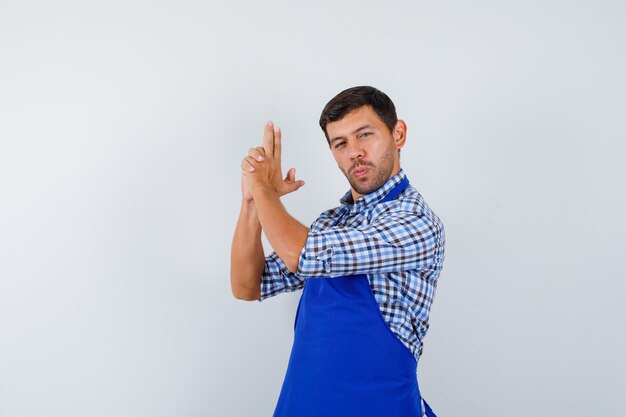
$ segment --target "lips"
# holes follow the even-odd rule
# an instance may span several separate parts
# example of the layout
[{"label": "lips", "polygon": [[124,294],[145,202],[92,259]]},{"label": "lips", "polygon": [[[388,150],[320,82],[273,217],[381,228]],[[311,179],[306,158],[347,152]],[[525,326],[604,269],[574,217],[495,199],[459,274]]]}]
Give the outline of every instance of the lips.
[{"label": "lips", "polygon": [[368,167],[361,166],[354,168],[352,171],[352,175],[354,175],[356,177],[361,177],[365,175],[369,172],[369,168]]}]

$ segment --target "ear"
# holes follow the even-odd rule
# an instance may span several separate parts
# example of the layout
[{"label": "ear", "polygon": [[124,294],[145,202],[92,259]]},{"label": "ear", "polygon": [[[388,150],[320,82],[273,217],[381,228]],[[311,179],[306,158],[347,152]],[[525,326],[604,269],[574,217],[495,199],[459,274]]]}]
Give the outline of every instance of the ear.
[{"label": "ear", "polygon": [[407,127],[404,121],[399,119],[396,124],[392,133],[393,138],[396,149],[401,149],[405,145],[406,141],[406,137]]}]

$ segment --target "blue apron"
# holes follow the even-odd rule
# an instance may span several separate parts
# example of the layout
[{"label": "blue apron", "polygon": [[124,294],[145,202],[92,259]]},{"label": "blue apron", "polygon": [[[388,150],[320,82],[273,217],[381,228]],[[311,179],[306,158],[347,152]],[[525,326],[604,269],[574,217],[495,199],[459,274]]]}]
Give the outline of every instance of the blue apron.
[{"label": "blue apron", "polygon": [[[275,417],[422,417],[422,403],[428,417],[436,417],[431,408],[421,399],[416,373],[417,361],[410,351],[387,326],[372,292],[366,274],[328,278],[312,278],[306,280],[296,315],[294,340],[287,371],[275,412]],[[408,180],[404,178],[381,202],[390,201],[399,195],[408,185]]]}]

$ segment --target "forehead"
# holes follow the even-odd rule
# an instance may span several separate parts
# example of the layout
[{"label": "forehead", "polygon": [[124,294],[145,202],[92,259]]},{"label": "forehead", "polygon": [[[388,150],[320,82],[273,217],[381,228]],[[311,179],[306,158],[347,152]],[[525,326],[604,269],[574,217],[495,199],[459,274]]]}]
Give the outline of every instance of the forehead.
[{"label": "forehead", "polygon": [[375,128],[385,127],[384,123],[370,105],[366,105],[358,108],[347,114],[341,119],[327,124],[326,128],[329,138],[341,136],[346,136],[363,126],[369,125]]}]

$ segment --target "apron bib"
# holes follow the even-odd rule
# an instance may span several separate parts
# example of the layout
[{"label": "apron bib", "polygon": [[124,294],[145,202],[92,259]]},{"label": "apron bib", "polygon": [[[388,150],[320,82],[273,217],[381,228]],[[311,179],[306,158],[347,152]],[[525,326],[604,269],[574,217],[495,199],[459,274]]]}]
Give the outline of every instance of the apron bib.
[{"label": "apron bib", "polygon": [[[419,390],[416,373],[417,363],[412,353],[387,326],[373,294],[366,274],[328,278],[311,278],[306,280],[296,315],[294,339],[286,375],[273,417],[422,417],[422,403],[428,417],[436,417],[429,406],[423,402]],[[389,201],[398,196],[408,185],[408,180],[404,178],[381,202]]]}]

